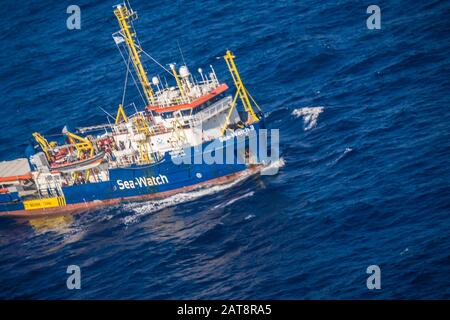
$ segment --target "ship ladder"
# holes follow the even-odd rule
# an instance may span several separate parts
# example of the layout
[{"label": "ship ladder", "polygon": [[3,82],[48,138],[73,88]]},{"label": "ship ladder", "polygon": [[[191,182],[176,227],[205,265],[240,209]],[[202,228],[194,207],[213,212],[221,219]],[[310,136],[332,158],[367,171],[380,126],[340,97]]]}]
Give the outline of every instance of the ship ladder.
[{"label": "ship ladder", "polygon": [[174,120],[172,121],[173,127],[173,131],[172,137],[176,138],[173,141],[171,138],[171,144],[173,149],[180,149],[187,140],[186,134],[185,133],[183,129],[182,123],[180,122],[178,114],[174,113]]},{"label": "ship ladder", "polygon": [[149,152],[149,145],[150,147],[149,139],[151,132],[147,122],[142,114],[139,114],[135,116],[134,121],[137,133],[139,134],[143,134],[145,139],[138,142],[139,146],[139,152],[140,162],[145,163],[150,163]]}]

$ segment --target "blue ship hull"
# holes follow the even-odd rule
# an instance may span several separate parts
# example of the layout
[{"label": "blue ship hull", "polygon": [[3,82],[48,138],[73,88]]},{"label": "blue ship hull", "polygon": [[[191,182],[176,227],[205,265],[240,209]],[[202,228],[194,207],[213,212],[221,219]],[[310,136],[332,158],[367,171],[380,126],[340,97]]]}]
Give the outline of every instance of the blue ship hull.
[{"label": "blue ship hull", "polygon": [[[63,196],[56,200],[57,205],[33,209],[28,208],[20,198],[16,196],[14,200],[0,203],[0,215],[7,216],[38,216],[78,211],[84,211],[89,208],[115,204],[126,201],[131,201],[160,198],[179,192],[190,190],[206,185],[213,185],[231,181],[249,171],[257,171],[262,165],[250,165],[239,163],[236,158],[234,164],[218,164],[194,163],[199,156],[212,142],[206,142],[199,148],[192,147],[185,153],[191,155],[185,157],[186,163],[177,164],[167,152],[159,162],[149,165],[134,165],[124,168],[109,169],[109,181],[94,183],[85,183],[62,187]],[[223,141],[218,148],[216,144],[213,153],[222,148],[225,161],[226,148],[231,144],[235,154],[243,151],[239,149],[232,139]],[[252,126],[252,132],[257,133],[262,124],[261,122]]]}]

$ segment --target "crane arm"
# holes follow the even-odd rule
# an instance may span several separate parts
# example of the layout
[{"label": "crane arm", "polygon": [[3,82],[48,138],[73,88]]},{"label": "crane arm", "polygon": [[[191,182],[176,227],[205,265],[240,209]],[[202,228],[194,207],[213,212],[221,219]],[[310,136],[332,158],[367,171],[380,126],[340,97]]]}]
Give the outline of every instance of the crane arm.
[{"label": "crane arm", "polygon": [[50,151],[52,148],[52,147],[56,146],[56,143],[52,141],[49,143],[40,133],[36,132],[35,131],[32,135],[38,143],[49,161],[51,160],[51,156]]},{"label": "crane arm", "polygon": [[86,138],[77,135],[68,131],[64,132],[69,139],[70,143],[74,145],[77,150],[77,156],[79,159],[84,151],[88,151],[91,158],[94,155],[95,151],[94,147],[91,141]]}]

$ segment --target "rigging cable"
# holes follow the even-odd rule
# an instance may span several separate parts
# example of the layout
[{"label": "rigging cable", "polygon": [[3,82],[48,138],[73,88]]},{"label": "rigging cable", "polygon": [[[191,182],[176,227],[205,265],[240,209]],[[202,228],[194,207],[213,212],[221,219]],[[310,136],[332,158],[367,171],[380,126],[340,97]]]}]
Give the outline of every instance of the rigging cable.
[{"label": "rigging cable", "polygon": [[148,57],[155,63],[164,70],[171,75],[171,76],[175,78],[175,77],[171,71],[170,71],[162,65],[154,58],[144,50],[140,47],[136,45],[137,49],[138,48]]},{"label": "rigging cable", "polygon": [[[144,103],[144,105],[147,105],[147,103],[143,96],[135,79],[134,76],[130,70],[129,69],[130,74],[132,77],[134,83],[138,91],[140,96]],[[126,64],[126,60],[124,56],[117,43],[116,42],[116,47],[117,47],[125,64]]]},{"label": "rigging cable", "polygon": [[177,43],[180,53],[184,66],[187,66],[186,63],[181,47],[179,42],[177,39]]},{"label": "rigging cable", "polygon": [[130,55],[129,57],[127,67],[127,69],[125,81],[123,91],[122,102],[121,104],[123,107],[124,103],[126,91],[126,88],[128,79],[128,75],[130,71],[129,68],[131,57]]}]

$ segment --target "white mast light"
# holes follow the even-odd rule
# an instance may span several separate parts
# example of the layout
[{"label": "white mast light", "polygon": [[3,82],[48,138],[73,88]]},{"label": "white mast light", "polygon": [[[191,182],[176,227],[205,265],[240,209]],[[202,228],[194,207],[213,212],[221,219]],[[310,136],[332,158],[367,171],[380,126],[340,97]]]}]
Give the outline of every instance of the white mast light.
[{"label": "white mast light", "polygon": [[185,66],[181,66],[179,69],[179,73],[182,78],[186,78],[189,77],[190,74],[189,69]]}]

